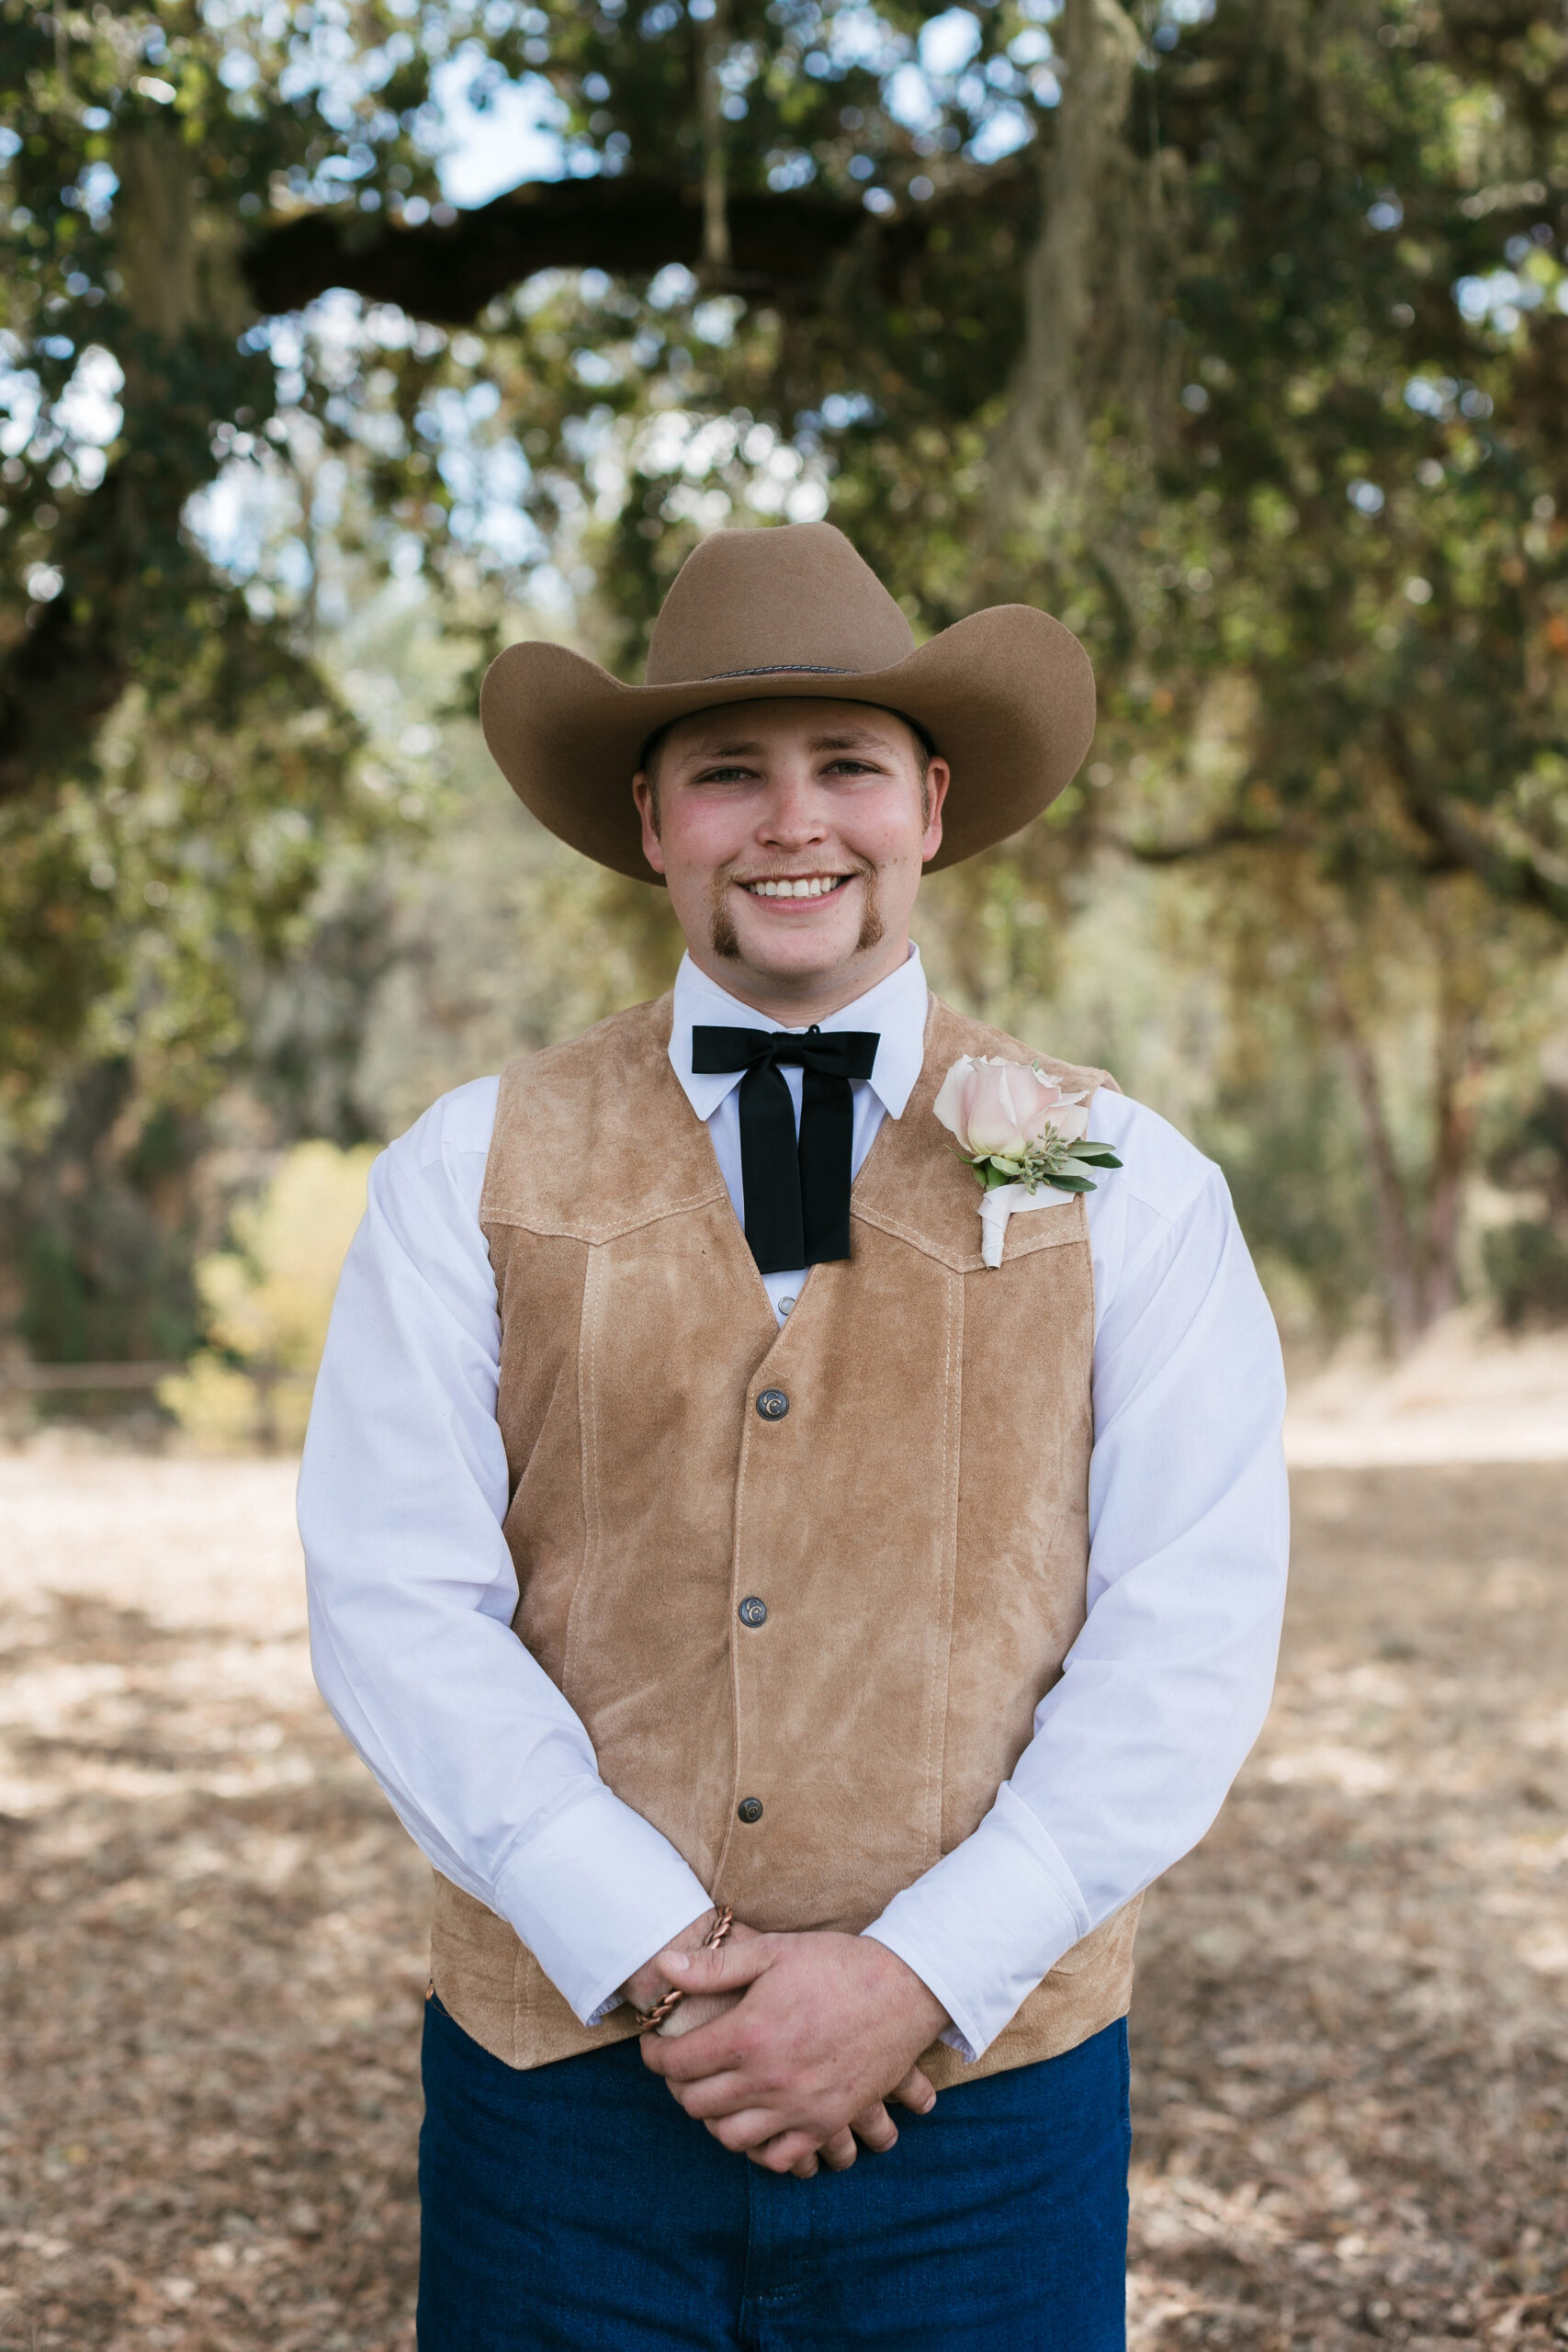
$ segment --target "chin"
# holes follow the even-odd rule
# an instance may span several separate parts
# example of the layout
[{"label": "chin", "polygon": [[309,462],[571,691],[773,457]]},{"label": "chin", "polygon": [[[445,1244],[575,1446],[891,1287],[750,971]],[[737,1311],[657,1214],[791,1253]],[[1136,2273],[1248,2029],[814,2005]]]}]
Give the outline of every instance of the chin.
[{"label": "chin", "polygon": [[860,925],[836,922],[829,925],[801,927],[792,935],[781,936],[775,932],[749,936],[743,926],[739,943],[742,958],[757,971],[784,977],[831,972],[850,961],[856,951]]}]

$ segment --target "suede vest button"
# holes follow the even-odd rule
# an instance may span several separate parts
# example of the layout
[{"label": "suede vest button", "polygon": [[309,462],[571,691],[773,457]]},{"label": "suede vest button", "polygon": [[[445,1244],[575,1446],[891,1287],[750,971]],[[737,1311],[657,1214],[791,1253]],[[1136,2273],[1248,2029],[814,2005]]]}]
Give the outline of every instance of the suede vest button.
[{"label": "suede vest button", "polygon": [[789,1411],[789,1398],[784,1391],[774,1388],[768,1388],[760,1393],[756,1401],[756,1408],[759,1415],[766,1420],[773,1421],[781,1420]]},{"label": "suede vest button", "polygon": [[764,1808],[761,1801],[754,1797],[748,1797],[740,1802],[738,1807],[738,1816],[742,1823],[752,1826],[762,1817]]},{"label": "suede vest button", "polygon": [[765,1623],[768,1614],[767,1604],[758,1596],[749,1596],[739,1603],[738,1613],[742,1623],[749,1627],[758,1627]]}]

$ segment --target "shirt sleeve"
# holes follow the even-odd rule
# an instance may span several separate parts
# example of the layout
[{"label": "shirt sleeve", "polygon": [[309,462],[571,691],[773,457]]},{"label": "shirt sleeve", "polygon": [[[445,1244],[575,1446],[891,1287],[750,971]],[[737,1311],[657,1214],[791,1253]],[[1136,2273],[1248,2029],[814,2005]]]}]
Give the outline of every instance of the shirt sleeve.
[{"label": "shirt sleeve", "polygon": [[493,1079],[447,1095],[372,1167],[367,1213],[344,1266],[314,1397],[299,1485],[299,1513],[306,1556],[313,1671],[328,1705],[419,1847],[438,1871],[511,1923],[585,2025],[613,2007],[625,1979],[708,1906],[709,1896],[673,1846],[603,1783],[584,1725],[511,1629],[519,1590],[502,1528],[509,1475],[496,1417],[500,1336],[494,1277],[476,1213],[497,1091]]},{"label": "shirt sleeve", "polygon": [[953,2022],[944,2040],[976,2058],[1063,1954],[1188,1851],[1209,1827],[1264,1720],[1272,1690],[1288,1559],[1288,1501],[1281,1441],[1284,1382],[1277,1335],[1220,1172],[1146,1108],[1103,1092],[1096,1100],[1093,1130],[1124,1159],[1089,1201],[1097,1300],[1087,1621],[1034,1718],[1033,1736],[979,1828],[892,1902],[867,1932],[899,1954],[940,1999]]}]

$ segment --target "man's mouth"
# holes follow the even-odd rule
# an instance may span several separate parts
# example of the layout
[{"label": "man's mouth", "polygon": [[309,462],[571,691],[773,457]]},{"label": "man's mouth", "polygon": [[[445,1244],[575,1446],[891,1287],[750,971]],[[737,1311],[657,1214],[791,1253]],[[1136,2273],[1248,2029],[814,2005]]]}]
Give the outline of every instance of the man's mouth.
[{"label": "man's mouth", "polygon": [[751,896],[771,899],[818,899],[832,894],[853,877],[849,874],[761,878],[741,882],[739,887]]}]

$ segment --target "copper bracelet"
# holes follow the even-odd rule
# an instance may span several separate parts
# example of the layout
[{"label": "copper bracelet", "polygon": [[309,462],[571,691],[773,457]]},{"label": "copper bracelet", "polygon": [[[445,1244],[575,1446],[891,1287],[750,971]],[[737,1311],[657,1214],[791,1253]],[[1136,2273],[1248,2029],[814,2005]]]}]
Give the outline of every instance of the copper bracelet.
[{"label": "copper bracelet", "polygon": [[[639,2033],[656,2030],[683,1999],[685,1987],[671,1987],[648,2012],[633,2011],[634,2018]],[[734,1919],[733,1905],[726,1905],[716,1908],[715,1920],[700,1949],[716,1950],[721,1947],[730,1933]]]}]

